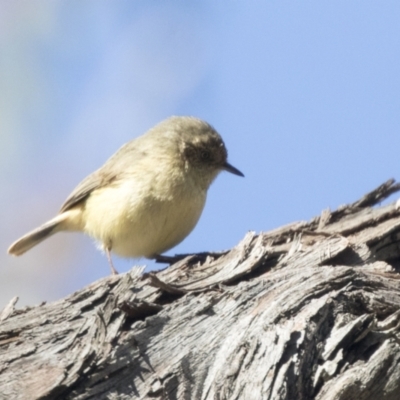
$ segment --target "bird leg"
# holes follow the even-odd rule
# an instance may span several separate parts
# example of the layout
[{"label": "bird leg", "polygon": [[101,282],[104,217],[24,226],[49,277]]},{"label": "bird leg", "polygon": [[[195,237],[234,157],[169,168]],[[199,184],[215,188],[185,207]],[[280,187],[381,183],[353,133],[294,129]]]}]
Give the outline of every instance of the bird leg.
[{"label": "bird leg", "polygon": [[105,251],[110,267],[112,276],[113,275],[118,275],[118,271],[115,268],[113,264],[111,256],[110,249],[109,247],[105,247]]},{"label": "bird leg", "polygon": [[199,262],[197,261],[204,262],[209,256],[213,259],[217,259],[222,256],[228,252],[224,252],[203,252],[192,254],[179,254],[174,256],[170,256],[159,254],[152,256],[151,259],[153,259],[158,263],[166,263],[171,265],[188,257],[190,257],[190,263]]},{"label": "bird leg", "polygon": [[162,255],[157,254],[152,257],[156,262],[157,263],[164,263],[172,265],[173,264],[179,261],[180,261],[188,256],[188,254],[171,256]]}]

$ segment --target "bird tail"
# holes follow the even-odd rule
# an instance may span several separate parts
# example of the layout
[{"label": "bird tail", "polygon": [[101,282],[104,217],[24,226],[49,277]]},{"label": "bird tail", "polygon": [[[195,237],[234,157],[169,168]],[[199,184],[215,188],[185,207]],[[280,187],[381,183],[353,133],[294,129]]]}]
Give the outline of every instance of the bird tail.
[{"label": "bird tail", "polygon": [[28,233],[19,239],[10,246],[7,253],[17,256],[21,255],[52,235],[61,230],[63,230],[62,224],[68,216],[68,213],[65,213],[58,215],[54,218],[41,226]]}]

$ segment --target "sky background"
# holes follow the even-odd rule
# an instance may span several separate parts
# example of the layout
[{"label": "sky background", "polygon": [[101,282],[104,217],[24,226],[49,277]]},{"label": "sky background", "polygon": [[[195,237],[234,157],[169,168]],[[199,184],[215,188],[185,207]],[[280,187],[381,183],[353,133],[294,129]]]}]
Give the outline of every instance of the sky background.
[{"label": "sky background", "polygon": [[[20,296],[20,306],[59,299],[108,274],[109,268],[105,256],[82,234],[58,234],[17,259],[6,254],[7,247],[19,237],[54,216],[67,196],[82,179],[100,166],[123,144],[170,115],[192,115],[207,120],[221,133],[228,148],[230,162],[246,174],[244,179],[222,172],[210,189],[206,207],[196,228],[187,239],[166,254],[224,250],[235,246],[249,230],[266,231],[294,221],[310,219],[325,209],[354,201],[389,178],[399,178],[400,123],[400,1],[230,1],[34,0],[0,0],[0,223],[0,310],[13,296]],[[150,270],[156,265],[148,260],[126,260],[113,257],[116,268],[123,273],[133,266],[146,264]]]}]

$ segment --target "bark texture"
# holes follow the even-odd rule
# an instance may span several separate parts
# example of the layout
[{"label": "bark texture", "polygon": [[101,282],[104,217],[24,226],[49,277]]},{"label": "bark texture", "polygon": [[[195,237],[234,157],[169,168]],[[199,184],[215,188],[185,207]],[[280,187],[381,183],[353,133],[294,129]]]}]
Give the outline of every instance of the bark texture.
[{"label": "bark texture", "polygon": [[0,314],[0,399],[180,399],[235,399],[398,400],[400,395],[400,211],[396,204],[372,207],[390,194],[400,190],[400,185],[391,180],[356,202],[332,212],[327,210],[309,222],[297,222],[266,233],[248,233],[238,246],[227,252],[190,255],[161,271],[144,275],[142,268],[134,268],[128,273],[105,278],[59,301],[31,308],[15,309],[16,297]]}]

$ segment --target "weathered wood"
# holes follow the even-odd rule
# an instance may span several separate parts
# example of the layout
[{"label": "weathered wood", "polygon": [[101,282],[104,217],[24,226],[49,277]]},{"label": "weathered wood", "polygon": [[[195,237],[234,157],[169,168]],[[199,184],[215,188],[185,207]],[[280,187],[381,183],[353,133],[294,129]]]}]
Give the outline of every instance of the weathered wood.
[{"label": "weathered wood", "polygon": [[299,222],[265,233],[248,233],[240,244],[229,252],[190,255],[161,271],[143,274],[143,268],[134,268],[128,273],[105,278],[59,301],[31,308],[15,309],[15,298],[0,315],[0,399],[228,399],[398,400],[400,396],[400,209],[393,204],[377,208],[372,207],[393,192],[400,190],[400,185],[390,180],[358,201],[335,211],[326,210],[310,222]]}]

